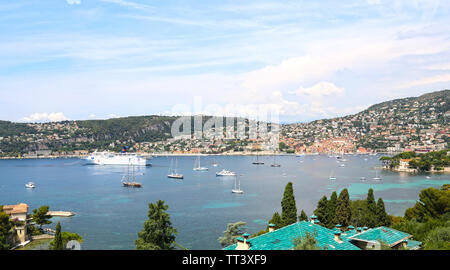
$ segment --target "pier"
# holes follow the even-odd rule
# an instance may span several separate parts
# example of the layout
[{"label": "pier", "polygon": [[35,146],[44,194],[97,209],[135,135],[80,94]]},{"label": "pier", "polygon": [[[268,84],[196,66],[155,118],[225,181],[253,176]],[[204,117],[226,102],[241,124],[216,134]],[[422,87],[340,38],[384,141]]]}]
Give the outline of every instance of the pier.
[{"label": "pier", "polygon": [[48,210],[47,215],[49,215],[53,217],[70,217],[75,215],[75,213],[67,211],[49,211]]}]

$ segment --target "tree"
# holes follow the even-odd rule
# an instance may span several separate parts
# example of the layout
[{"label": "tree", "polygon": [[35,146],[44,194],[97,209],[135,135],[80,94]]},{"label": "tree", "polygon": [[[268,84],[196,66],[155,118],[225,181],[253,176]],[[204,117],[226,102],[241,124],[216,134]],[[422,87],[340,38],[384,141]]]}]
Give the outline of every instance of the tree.
[{"label": "tree", "polygon": [[429,188],[422,190],[419,196],[420,200],[416,203],[414,207],[410,208],[405,211],[405,218],[409,220],[415,218],[420,222],[425,221],[429,219],[434,219],[439,218],[446,213],[450,212],[450,191],[445,185],[441,189]]},{"label": "tree", "polygon": [[307,231],[306,231],[304,237],[300,237],[296,238],[293,240],[294,246],[293,250],[322,250],[322,249],[318,244],[318,242],[316,238],[317,234],[317,233],[312,234]]},{"label": "tree", "polygon": [[282,211],[281,216],[282,222],[282,226],[286,226],[294,223],[297,222],[297,211],[295,199],[293,190],[293,186],[292,182],[289,182],[286,186],[284,192],[283,198],[281,203]]},{"label": "tree", "polygon": [[273,216],[272,215],[272,219],[269,220],[269,224],[273,224],[275,225],[275,229],[278,229],[282,227],[282,221],[281,217],[278,212],[275,212]]},{"label": "tree", "polygon": [[231,223],[227,225],[227,229],[228,230],[224,231],[224,236],[221,237],[220,236],[218,240],[222,247],[225,247],[233,244],[237,242],[236,238],[241,236],[245,231],[245,228],[246,222],[245,222],[240,221],[235,223]]},{"label": "tree", "polygon": [[51,217],[51,216],[47,214],[49,210],[49,207],[47,206],[42,206],[38,209],[33,209],[33,211],[32,218],[35,223],[38,224],[41,230],[43,225],[47,225],[53,223],[49,220]]},{"label": "tree", "polygon": [[316,210],[314,210],[314,215],[316,215],[319,221],[323,224],[327,224],[329,223],[327,213],[327,209],[328,201],[326,196],[323,196],[318,202]]},{"label": "tree", "polygon": [[337,223],[335,220],[336,213],[337,195],[336,191],[334,191],[331,196],[330,199],[327,204],[326,218],[327,222],[326,227],[329,228],[333,228]]},{"label": "tree", "polygon": [[11,230],[13,226],[10,220],[10,216],[4,212],[0,209],[0,250],[9,250],[11,247],[7,240],[7,237]]},{"label": "tree", "polygon": [[448,226],[446,227],[440,227],[430,231],[425,239],[424,249],[427,250],[450,250],[450,227]]},{"label": "tree", "polygon": [[56,226],[56,230],[55,235],[53,242],[54,242],[53,247],[54,250],[63,250],[63,244],[61,234],[61,226],[59,221]]},{"label": "tree", "polygon": [[304,211],[305,210],[302,210],[300,215],[299,217],[299,221],[308,221],[308,217]]},{"label": "tree", "polygon": [[351,210],[350,206],[348,190],[346,188],[341,191],[341,192],[337,201],[336,210],[336,223],[340,224],[345,227],[350,225],[351,221]]},{"label": "tree", "polygon": [[376,226],[377,224],[376,212],[377,206],[374,195],[373,190],[374,189],[369,189],[368,194],[366,201],[366,212],[364,216],[364,223],[366,227],[372,228]]},{"label": "tree", "polygon": [[169,206],[164,205],[164,201],[158,199],[157,204],[149,203],[149,210],[148,215],[149,219],[144,223],[144,227],[142,231],[138,233],[138,239],[135,241],[136,249],[141,250],[173,250],[175,247],[175,240],[177,231],[172,225],[170,219],[170,215],[166,212]]},{"label": "tree", "polygon": [[[66,232],[62,231],[61,234],[62,244],[63,248],[65,248],[68,242],[72,240],[75,240],[79,242],[80,243],[84,242],[83,241],[82,237],[76,233]],[[56,238],[50,242],[49,245],[50,249],[55,249],[55,242]]]},{"label": "tree", "polygon": [[376,209],[377,226],[388,226],[392,223],[391,222],[389,215],[386,213],[385,209],[385,206],[383,201],[382,198],[379,198],[377,202]]}]

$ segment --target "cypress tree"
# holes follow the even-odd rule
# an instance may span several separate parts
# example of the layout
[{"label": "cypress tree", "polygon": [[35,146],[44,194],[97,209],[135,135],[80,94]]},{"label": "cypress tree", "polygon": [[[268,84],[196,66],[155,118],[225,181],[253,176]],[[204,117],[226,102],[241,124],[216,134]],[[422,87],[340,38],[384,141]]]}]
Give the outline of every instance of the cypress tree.
[{"label": "cypress tree", "polygon": [[273,215],[271,220],[269,220],[269,224],[275,224],[275,229],[278,229],[282,227],[282,221],[281,217],[278,212],[275,212],[274,215]]},{"label": "cypress tree", "polygon": [[350,225],[351,219],[351,210],[348,191],[347,189],[343,189],[341,192],[337,201],[336,210],[336,223],[338,223],[345,227]]},{"label": "cypress tree", "polygon": [[321,223],[326,225],[330,222],[328,220],[327,209],[328,201],[326,196],[323,196],[319,201],[316,209],[314,212],[314,213],[318,218]]},{"label": "cypress tree", "polygon": [[308,217],[304,211],[305,210],[302,210],[300,215],[299,217],[299,221],[308,221]]},{"label": "cypress tree", "polygon": [[391,223],[389,215],[386,212],[384,203],[382,199],[383,198],[379,198],[377,203],[376,212],[377,222],[377,226],[389,226]]},{"label": "cypress tree", "polygon": [[328,228],[332,228],[337,224],[338,224],[335,219],[336,213],[337,195],[336,191],[334,191],[331,196],[330,199],[327,204],[326,216],[327,224],[324,225]]},{"label": "cypress tree", "polygon": [[286,186],[281,204],[282,210],[281,217],[283,226],[286,226],[294,223],[297,222],[297,211],[295,199],[293,190],[293,186],[292,182],[289,182]]},{"label": "cypress tree", "polygon": [[377,207],[376,202],[374,196],[373,189],[369,189],[367,198],[366,203],[366,211],[364,219],[365,226],[372,228],[376,226],[377,224],[377,215],[376,210],[377,212]]},{"label": "cypress tree", "polygon": [[61,226],[59,221],[56,226],[56,230],[54,238],[54,250],[63,250],[63,243],[61,233]]}]

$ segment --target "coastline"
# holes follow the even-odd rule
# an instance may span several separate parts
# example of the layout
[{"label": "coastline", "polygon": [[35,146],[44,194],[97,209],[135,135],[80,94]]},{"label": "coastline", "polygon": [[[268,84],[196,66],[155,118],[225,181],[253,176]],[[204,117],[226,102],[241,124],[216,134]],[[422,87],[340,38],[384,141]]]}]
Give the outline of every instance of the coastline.
[{"label": "coastline", "polygon": [[[326,153],[290,153],[268,152],[246,152],[224,153],[213,154],[191,153],[142,153],[136,152],[136,154],[140,155],[147,158],[165,156],[306,156],[329,155]],[[55,156],[49,155],[51,156],[43,156],[21,157],[0,157],[0,160],[18,160],[41,159],[59,159],[78,158],[83,159],[88,157],[88,155],[73,155]],[[347,153],[343,155],[369,155],[369,153]],[[378,152],[375,154],[389,154],[386,152]]]}]

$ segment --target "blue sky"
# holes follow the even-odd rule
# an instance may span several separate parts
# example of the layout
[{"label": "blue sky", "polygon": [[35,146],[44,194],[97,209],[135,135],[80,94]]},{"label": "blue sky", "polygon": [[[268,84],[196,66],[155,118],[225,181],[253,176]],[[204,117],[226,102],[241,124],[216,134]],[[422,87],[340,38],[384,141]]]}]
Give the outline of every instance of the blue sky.
[{"label": "blue sky", "polygon": [[450,1],[425,0],[279,1],[183,1],[103,0],[75,0],[27,1],[0,1],[0,119],[14,121],[43,121],[89,119],[103,119],[116,116],[195,113],[252,115],[263,105],[278,112],[282,122],[300,122],[355,113],[375,103],[450,88]]}]

